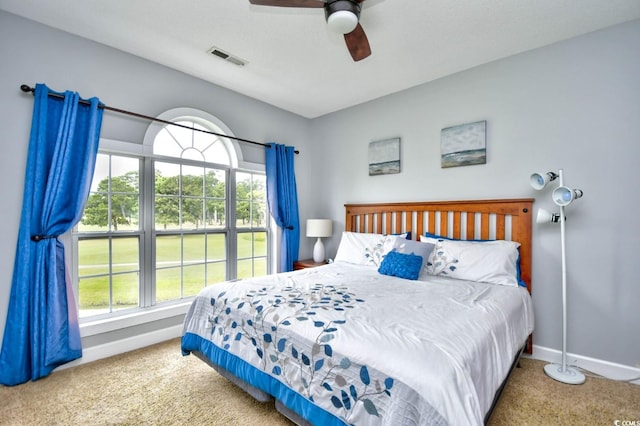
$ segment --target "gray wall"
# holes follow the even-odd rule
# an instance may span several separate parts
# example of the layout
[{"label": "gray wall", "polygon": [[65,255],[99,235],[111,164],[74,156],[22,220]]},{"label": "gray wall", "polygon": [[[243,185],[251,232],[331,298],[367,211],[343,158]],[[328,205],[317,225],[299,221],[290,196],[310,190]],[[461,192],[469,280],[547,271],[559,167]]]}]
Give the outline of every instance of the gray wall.
[{"label": "gray wall", "polygon": [[[311,210],[339,221],[334,237],[327,242],[327,253],[333,257],[344,222],[343,203],[354,202],[536,197],[535,208],[557,211],[549,191],[536,192],[528,184],[531,172],[565,170],[565,185],[583,189],[585,195],[567,208],[567,233],[569,352],[632,366],[640,362],[640,326],[637,258],[640,251],[640,233],[637,229],[640,142],[640,20],[488,64],[312,121],[314,174],[322,184]],[[533,256],[533,293],[536,321],[533,344],[561,349],[561,278],[559,225],[534,225]],[[440,130],[446,126],[487,119],[487,165],[442,169],[440,165]],[[367,150],[369,142],[395,136],[401,137],[402,173],[394,175],[368,177]]]},{"label": "gray wall", "polygon": [[[0,120],[2,153],[0,163],[3,201],[0,205],[0,218],[7,231],[0,242],[0,331],[4,327],[18,227],[33,99],[19,91],[19,84],[43,82],[56,90],[73,89],[85,97],[96,96],[109,105],[153,115],[171,108],[186,106],[202,109],[222,119],[239,137],[294,145],[301,151],[296,166],[301,218],[330,217],[336,221],[335,237],[326,240],[328,255],[334,256],[344,219],[343,203],[352,202],[528,197],[536,197],[536,206],[555,210],[548,191],[537,193],[528,186],[528,176],[534,171],[565,170],[565,184],[583,189],[586,196],[567,208],[569,287],[569,352],[628,365],[640,363],[639,314],[640,288],[632,268],[635,253],[640,252],[640,239],[632,221],[638,208],[638,173],[633,166],[640,152],[637,140],[640,130],[640,20],[492,63],[311,121],[137,57],[0,12]],[[561,328],[559,233],[554,225],[534,226],[533,286],[536,318],[535,344],[560,350]],[[440,131],[443,127],[478,120],[488,120],[487,165],[440,169]],[[370,141],[397,136],[402,137],[402,174],[368,177],[367,148]],[[104,138],[141,142],[147,123],[107,114],[101,131]],[[302,237],[300,257],[310,257],[313,241]],[[244,158],[262,161],[260,152],[247,146]]]}]

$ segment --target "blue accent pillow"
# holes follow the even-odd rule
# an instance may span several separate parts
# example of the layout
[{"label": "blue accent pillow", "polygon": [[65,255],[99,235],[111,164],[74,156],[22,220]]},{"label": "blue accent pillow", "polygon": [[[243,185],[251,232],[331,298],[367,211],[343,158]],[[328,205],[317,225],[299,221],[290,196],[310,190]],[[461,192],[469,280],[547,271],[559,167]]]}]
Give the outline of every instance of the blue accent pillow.
[{"label": "blue accent pillow", "polygon": [[[454,241],[467,241],[483,243],[481,242],[495,241],[493,240],[484,240],[480,239],[468,240],[462,240],[448,237],[434,234],[425,231],[424,236],[427,237],[437,239],[449,240]],[[518,250],[518,256],[516,260],[516,279],[519,286],[527,288],[527,284],[521,277],[520,257],[519,252],[519,247]]]},{"label": "blue accent pillow", "polygon": [[393,250],[387,253],[380,266],[378,272],[385,275],[393,276],[413,280],[417,280],[422,267],[423,257],[409,253],[408,254],[402,253]]}]

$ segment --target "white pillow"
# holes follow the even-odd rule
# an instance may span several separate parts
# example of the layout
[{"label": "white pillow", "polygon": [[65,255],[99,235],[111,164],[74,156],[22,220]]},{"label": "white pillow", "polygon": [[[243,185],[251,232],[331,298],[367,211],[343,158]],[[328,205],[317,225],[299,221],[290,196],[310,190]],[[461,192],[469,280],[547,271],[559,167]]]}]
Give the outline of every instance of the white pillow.
[{"label": "white pillow", "polygon": [[437,275],[466,280],[518,287],[518,278],[517,263],[519,255],[518,248],[520,243],[504,240],[480,241],[450,240],[420,236],[420,241],[434,243],[435,247],[430,255],[427,265],[427,270],[430,275]]},{"label": "white pillow", "polygon": [[344,231],[334,260],[358,264],[378,267],[387,253],[392,249],[396,239],[406,239],[407,234],[389,235],[370,233],[360,233]]},{"label": "white pillow", "polygon": [[423,281],[428,280],[428,275],[427,266],[429,258],[435,246],[434,244],[427,242],[421,242],[398,238],[394,244],[393,249],[404,254],[413,254],[422,257],[423,260],[419,275],[418,280]]}]

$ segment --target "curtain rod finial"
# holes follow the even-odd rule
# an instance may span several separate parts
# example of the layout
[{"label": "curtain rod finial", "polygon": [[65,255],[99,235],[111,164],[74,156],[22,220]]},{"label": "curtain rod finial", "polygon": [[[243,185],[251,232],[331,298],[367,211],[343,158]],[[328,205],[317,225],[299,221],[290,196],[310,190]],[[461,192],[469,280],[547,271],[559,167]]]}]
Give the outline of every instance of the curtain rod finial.
[{"label": "curtain rod finial", "polygon": [[24,92],[34,92],[35,89],[34,89],[29,86],[25,84],[24,84],[20,86],[20,89]]}]

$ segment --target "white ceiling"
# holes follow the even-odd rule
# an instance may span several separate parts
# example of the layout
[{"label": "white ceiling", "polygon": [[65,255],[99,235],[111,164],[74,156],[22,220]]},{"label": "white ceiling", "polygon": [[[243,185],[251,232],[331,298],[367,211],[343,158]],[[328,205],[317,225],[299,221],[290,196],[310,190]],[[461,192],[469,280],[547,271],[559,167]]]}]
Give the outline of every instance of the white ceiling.
[{"label": "white ceiling", "polygon": [[[250,5],[249,0],[192,0],[180,2],[171,0],[0,0],[1,9],[151,60],[309,118],[323,115],[501,58],[640,17],[640,0],[368,0],[364,2],[360,21],[369,39],[373,55],[359,62],[353,62],[341,36],[327,31],[323,9],[283,8]],[[246,61],[246,66],[237,66],[206,53],[213,45]]]}]

